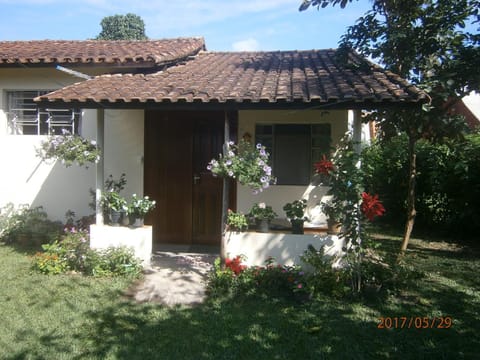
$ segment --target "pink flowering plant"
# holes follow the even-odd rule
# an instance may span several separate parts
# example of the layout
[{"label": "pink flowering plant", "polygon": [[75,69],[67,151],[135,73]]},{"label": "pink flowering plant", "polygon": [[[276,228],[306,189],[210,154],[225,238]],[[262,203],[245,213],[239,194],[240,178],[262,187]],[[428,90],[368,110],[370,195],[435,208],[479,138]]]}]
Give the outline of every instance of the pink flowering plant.
[{"label": "pink flowering plant", "polygon": [[264,146],[260,144],[254,146],[247,141],[241,140],[238,145],[233,142],[228,142],[225,146],[226,150],[224,154],[220,154],[218,159],[212,159],[206,168],[216,176],[227,177],[237,180],[241,184],[250,187],[256,193],[261,192],[277,181],[272,175],[272,170],[269,164],[269,155]]},{"label": "pink flowering plant", "polygon": [[40,148],[36,149],[37,154],[43,161],[47,161],[51,160],[55,161],[60,160],[62,164],[68,167],[74,164],[87,167],[89,163],[96,163],[100,160],[101,152],[96,143],[95,140],[88,140],[76,134],[72,134],[66,130],[62,130],[62,134],[48,136],[47,140],[41,142]]}]

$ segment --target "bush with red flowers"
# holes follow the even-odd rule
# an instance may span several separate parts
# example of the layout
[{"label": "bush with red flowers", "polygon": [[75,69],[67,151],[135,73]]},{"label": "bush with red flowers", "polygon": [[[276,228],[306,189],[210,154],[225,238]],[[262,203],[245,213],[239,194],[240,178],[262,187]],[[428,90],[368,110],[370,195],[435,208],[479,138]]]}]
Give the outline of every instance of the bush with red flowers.
[{"label": "bush with red flowers", "polygon": [[383,205],[380,201],[377,194],[372,195],[363,191],[362,196],[362,200],[361,209],[362,213],[366,216],[369,221],[373,221],[376,217],[381,216],[385,213],[385,209]]},{"label": "bush with red flowers", "polygon": [[323,210],[331,219],[341,223],[342,227],[341,235],[345,241],[345,248],[347,252],[346,261],[351,270],[352,278],[352,289],[356,292],[360,292],[363,254],[370,239],[367,225],[365,220],[373,221],[376,217],[383,215],[386,211],[377,195],[372,195],[364,191],[364,174],[361,165],[361,154],[355,151],[353,141],[348,133],[340,142],[330,162],[325,156],[315,164],[316,172],[321,175],[322,184],[330,187],[327,194],[332,196],[331,201],[324,205]]},{"label": "bush with red flowers", "polygon": [[242,257],[240,256],[236,256],[236,257],[232,259],[228,258],[225,261],[225,267],[231,270],[237,276],[243,271],[246,269],[246,265],[242,265]]}]

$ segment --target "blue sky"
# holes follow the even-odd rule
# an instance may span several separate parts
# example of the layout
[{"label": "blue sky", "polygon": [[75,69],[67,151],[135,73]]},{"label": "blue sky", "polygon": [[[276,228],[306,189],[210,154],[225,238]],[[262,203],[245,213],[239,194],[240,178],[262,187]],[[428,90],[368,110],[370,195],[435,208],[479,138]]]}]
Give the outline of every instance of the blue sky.
[{"label": "blue sky", "polygon": [[91,39],[97,36],[101,30],[100,23],[103,17],[118,14],[135,13],[144,20],[147,36],[153,39],[196,36],[204,36],[208,50],[218,51],[247,50],[294,50],[331,48],[336,46],[347,26],[351,24],[369,8],[371,2],[364,0],[353,3],[343,10],[337,7],[318,10],[310,9],[304,12],[297,11],[302,0],[129,0],[84,0],[80,1],[62,0],[0,0],[0,40],[32,40],[51,39],[78,40]]}]

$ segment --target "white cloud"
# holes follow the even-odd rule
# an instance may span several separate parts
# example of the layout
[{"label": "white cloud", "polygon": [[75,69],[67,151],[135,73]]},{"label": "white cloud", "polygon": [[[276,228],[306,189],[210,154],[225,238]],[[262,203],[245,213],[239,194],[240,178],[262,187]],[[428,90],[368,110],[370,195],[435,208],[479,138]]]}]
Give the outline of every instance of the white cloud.
[{"label": "white cloud", "polygon": [[233,43],[231,48],[235,51],[257,51],[261,48],[259,43],[256,39],[250,38],[249,39],[241,40]]}]

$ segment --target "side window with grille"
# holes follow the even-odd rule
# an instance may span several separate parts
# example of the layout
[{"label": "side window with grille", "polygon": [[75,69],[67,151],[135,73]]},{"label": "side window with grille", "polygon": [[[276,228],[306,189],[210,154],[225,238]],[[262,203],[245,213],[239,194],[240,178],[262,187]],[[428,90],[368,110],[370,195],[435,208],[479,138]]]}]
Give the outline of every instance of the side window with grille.
[{"label": "side window with grille", "polygon": [[36,97],[49,92],[50,91],[27,90],[29,91],[7,91],[7,113],[9,133],[13,135],[37,135],[60,134],[65,130],[71,133],[78,133],[79,125],[81,118],[81,112],[77,109],[45,109],[39,108],[33,100]]}]

